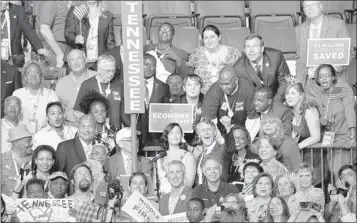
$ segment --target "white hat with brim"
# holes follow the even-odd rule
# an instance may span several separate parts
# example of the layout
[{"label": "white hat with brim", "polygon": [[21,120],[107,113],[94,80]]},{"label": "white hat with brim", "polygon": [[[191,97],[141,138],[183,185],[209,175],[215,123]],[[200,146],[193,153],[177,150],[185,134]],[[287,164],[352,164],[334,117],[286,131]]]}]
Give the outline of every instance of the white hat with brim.
[{"label": "white hat with brim", "polygon": [[10,142],[10,143],[20,139],[31,137],[32,137],[32,135],[28,130],[26,127],[26,126],[21,125],[9,130],[8,132],[8,136],[9,136],[8,142]]},{"label": "white hat with brim", "polygon": [[[121,129],[117,132],[116,137],[116,143],[118,143],[124,139],[131,138],[131,128],[129,127],[125,127]],[[142,134],[138,131],[136,131],[137,135],[138,135]]]}]

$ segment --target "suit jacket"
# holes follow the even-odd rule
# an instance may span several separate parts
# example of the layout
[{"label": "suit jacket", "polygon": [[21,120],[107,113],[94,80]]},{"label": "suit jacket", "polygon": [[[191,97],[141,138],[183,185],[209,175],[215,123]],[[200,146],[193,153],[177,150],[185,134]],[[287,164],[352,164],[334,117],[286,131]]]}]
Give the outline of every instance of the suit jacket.
[{"label": "suit jacket", "polygon": [[43,46],[41,42],[41,41],[30,23],[28,18],[25,13],[25,9],[23,6],[15,5],[10,3],[9,6],[10,29],[10,31],[11,51],[12,55],[24,55],[24,53],[22,47],[21,38],[22,40],[22,34],[24,34],[36,51],[44,47]]},{"label": "suit jacket", "polygon": [[265,47],[263,54],[262,73],[262,77],[263,85],[261,81],[246,55],[242,56],[236,63],[234,66],[240,78],[244,78],[251,82],[256,90],[264,85],[273,89],[274,93],[276,93],[275,99],[284,102],[285,89],[287,84],[285,77],[286,75],[290,74],[290,72],[284,57],[281,51],[269,47]]},{"label": "suit jacket", "polygon": [[4,61],[1,61],[1,112],[1,118],[5,117],[4,116],[4,101],[7,97],[11,96],[13,92],[17,89],[22,88],[22,83],[21,74],[16,67],[10,65]]},{"label": "suit jacket", "polygon": [[[87,14],[81,21],[81,26],[80,26],[78,18],[74,15],[73,11],[76,6],[71,6],[66,19],[65,26],[65,38],[67,43],[73,48],[82,49],[80,50],[86,51],[86,45],[90,27],[89,19]],[[110,11],[106,11],[99,17],[98,32],[98,56],[102,55],[105,50],[115,47],[115,39],[113,21],[113,15]],[[82,34],[84,41],[84,45],[75,43],[76,36]],[[82,28],[82,30],[79,29]]]},{"label": "suit jacket", "polygon": [[[120,151],[114,155],[109,158],[106,163],[105,166],[106,171],[108,171],[108,175],[112,178],[118,177],[118,176],[122,175],[126,175],[123,157]],[[153,168],[152,164],[148,158],[141,156],[137,156],[137,172],[142,172],[145,174],[149,174],[152,179],[153,175],[152,176]]]},{"label": "suit jacket", "polygon": [[[186,212],[187,204],[190,199],[191,199],[192,195],[192,189],[186,186],[185,186],[180,196],[172,214],[176,214],[184,212]],[[162,195],[159,201],[159,208],[160,214],[164,216],[166,215],[170,215],[169,210],[169,197],[171,193],[167,194]]]},{"label": "suit jacket", "polygon": [[[130,125],[130,115],[125,115],[124,111],[123,92],[123,82],[116,77],[114,77],[110,83],[110,87],[112,92],[108,97],[109,103],[108,118],[109,116],[109,124],[114,126],[120,130],[122,122],[126,126]],[[96,76],[93,76],[83,82],[79,90],[75,104],[73,109],[79,111],[80,111],[79,104],[83,96],[88,92],[93,90],[99,92],[99,89],[97,81]],[[104,91],[106,89],[101,89]]]},{"label": "suit jacket", "polygon": [[[149,133],[149,111],[148,109],[144,112],[146,113],[139,114],[137,125],[137,130],[141,132],[141,135],[138,137],[141,137],[141,145],[144,146],[158,146],[160,143],[159,139],[161,135],[161,133]],[[154,77],[153,91],[152,92],[150,99],[150,103],[168,103],[169,101],[170,96],[169,89],[168,85],[162,82],[156,78]],[[127,114],[129,121],[131,116]],[[122,108],[122,112],[124,115],[124,108]]]},{"label": "suit jacket", "polygon": [[[188,62],[189,57],[189,53],[183,50],[178,48],[171,44],[171,49],[182,59],[182,63],[180,67],[178,67],[176,61],[170,58],[163,58],[161,61],[168,72],[175,73],[185,74],[189,73],[186,70],[188,69],[186,65],[187,60]],[[144,46],[144,50],[143,51],[144,53],[151,50],[155,50],[156,49],[158,44],[149,44]]]},{"label": "suit jacket", "polygon": [[[296,27],[295,32],[296,30],[296,48],[297,46],[296,55],[296,75],[299,79],[301,83],[305,86],[306,82],[307,75],[308,73],[306,63],[307,65],[307,47],[310,31],[310,27],[311,21],[307,21]],[[337,18],[326,16],[324,14],[321,27],[320,38],[350,38],[350,36],[345,23],[343,20]],[[340,75],[345,75],[347,72],[347,67],[339,67]],[[351,55],[353,52],[353,47],[351,47]],[[350,60],[353,58],[350,56]]]},{"label": "suit jacket", "polygon": [[[222,170],[221,179],[226,182],[227,182],[228,175],[228,171],[230,159],[230,156],[234,153],[231,153],[233,152],[228,150],[232,148],[228,148],[227,149],[226,144],[220,145],[216,140],[216,143],[213,149],[212,149],[211,153],[205,155],[208,156],[213,156],[220,160],[222,165]],[[199,160],[195,163],[198,165],[201,165],[196,168],[200,168],[202,167],[202,162],[200,163],[201,158],[203,155],[203,154],[205,151],[196,159]],[[198,180],[198,178],[195,179]]]},{"label": "suit jacket", "polygon": [[83,162],[87,161],[87,160],[84,149],[81,143],[78,135],[73,139],[64,141],[59,144],[56,151],[56,155],[57,167],[58,171],[61,171],[66,173],[69,178],[69,176],[70,172],[74,166]]}]

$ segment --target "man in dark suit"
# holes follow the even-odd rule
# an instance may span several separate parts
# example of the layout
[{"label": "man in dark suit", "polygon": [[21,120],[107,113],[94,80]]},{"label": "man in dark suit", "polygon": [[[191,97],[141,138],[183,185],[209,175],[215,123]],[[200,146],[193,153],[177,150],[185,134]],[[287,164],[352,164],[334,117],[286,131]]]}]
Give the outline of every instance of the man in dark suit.
[{"label": "man in dark suit", "polygon": [[[21,42],[23,33],[38,53],[44,55],[48,54],[44,48],[40,40],[35,31],[30,23],[28,18],[25,13],[25,7],[9,3],[10,2],[6,0],[2,2],[2,11],[1,16],[2,32],[1,37],[2,43],[2,58],[0,59],[7,61],[12,59],[13,65],[17,67],[23,67],[25,60]],[[7,56],[4,55],[6,51]]]},{"label": "man in dark suit", "polygon": [[221,176],[222,180],[226,182],[228,177],[228,167],[230,160],[230,154],[232,154],[232,151],[228,151],[225,145],[224,141],[218,140],[216,136],[217,130],[215,123],[208,118],[202,118],[196,127],[196,132],[198,136],[202,143],[202,151],[199,151],[199,149],[194,149],[193,153],[196,158],[198,167],[197,168],[197,174],[196,183],[201,184],[204,180],[202,169],[202,163],[206,156],[210,155],[215,157],[220,160],[222,160],[222,171]]},{"label": "man in dark suit", "polygon": [[57,148],[56,153],[56,158],[58,171],[64,172],[69,176],[72,169],[75,165],[79,164],[88,160],[91,152],[92,142],[95,136],[96,130],[96,121],[94,116],[90,115],[82,115],[79,120],[77,136],[73,139],[67,140],[60,143]]},{"label": "man in dark suit", "polygon": [[139,115],[137,124],[137,128],[141,133],[141,146],[159,146],[160,142],[159,139],[161,135],[160,133],[148,133],[149,125],[148,127],[149,122],[148,117],[149,119],[149,113],[150,103],[168,103],[170,95],[168,85],[164,83],[156,78],[156,58],[149,54],[144,54],[144,68],[145,90],[145,113]]},{"label": "man in dark suit", "polygon": [[173,73],[188,74],[189,70],[186,64],[187,60],[188,62],[189,54],[187,52],[174,46],[172,43],[175,32],[173,25],[168,22],[164,22],[159,26],[158,31],[158,44],[149,44],[144,46],[144,52],[154,56],[157,61],[156,72],[157,78],[162,82],[166,83],[168,76]]},{"label": "man in dark suit", "polygon": [[[7,97],[11,96],[13,92],[17,89],[22,88],[22,83],[21,74],[16,67],[10,65],[4,61],[1,61],[1,108],[4,108],[4,101]],[[5,117],[4,116],[4,109],[1,109],[1,118]]]},{"label": "man in dark suit", "polygon": [[75,104],[73,109],[76,111],[79,111],[79,104],[83,96],[89,91],[94,90],[100,93],[109,100],[109,108],[108,112],[109,124],[114,126],[120,130],[122,122],[126,126],[130,125],[130,117],[120,110],[124,108],[123,97],[123,82],[118,79],[114,75],[116,68],[116,62],[113,56],[104,54],[99,57],[97,62],[98,66],[98,74],[84,81],[80,87]]},{"label": "man in dark suit", "polygon": [[[120,150],[115,155],[111,156],[105,165],[105,168],[108,172],[108,176],[113,179],[122,175],[130,175],[135,172],[142,172],[146,174],[150,175],[151,179],[153,179],[153,167],[151,162],[150,164],[150,160],[145,157],[141,156],[137,156],[137,164],[136,171],[132,170],[131,143],[131,130],[128,126],[120,130],[116,135],[116,142]],[[137,147],[138,150],[138,144]]]},{"label": "man in dark suit", "polygon": [[273,115],[281,120],[283,125],[285,134],[291,136],[292,128],[291,121],[292,123],[292,114],[290,109],[279,101],[273,101],[274,95],[273,91],[271,88],[267,87],[263,87],[258,89],[255,93],[254,100],[254,105],[255,109],[262,119],[262,116],[269,114],[273,114]]},{"label": "man in dark suit", "polygon": [[275,99],[284,102],[284,93],[287,83],[285,76],[291,73],[290,72],[284,57],[281,51],[272,48],[264,47],[264,41],[259,35],[253,34],[245,38],[244,42],[245,50],[245,55],[238,60],[234,66],[237,72],[239,77],[243,77],[251,82],[256,89],[257,89],[263,86],[267,86],[273,89],[274,93],[276,94]]},{"label": "man in dark suit", "polygon": [[[185,165],[181,161],[177,160],[172,160],[174,161],[169,162],[167,168],[166,174],[171,186],[171,192],[162,196],[159,201],[159,208],[160,214],[164,216],[167,215],[171,215],[179,213],[186,212],[186,207],[188,202],[191,198],[192,192],[192,188],[185,186],[184,180],[185,178]],[[171,199],[171,201],[175,201],[174,205],[168,201]]]},{"label": "man in dark suit", "polygon": [[[320,94],[321,88],[316,83],[314,79],[314,74],[317,67],[307,67],[307,47],[309,39],[342,38],[351,38],[345,23],[343,20],[336,18],[327,16],[322,13],[322,5],[320,1],[303,1],[303,9],[307,19],[307,21],[296,27],[296,48],[297,46],[296,55],[296,75],[302,84],[308,97],[315,99]],[[347,80],[347,66],[336,66],[338,77],[343,80]],[[353,52],[353,47],[351,47],[351,55]],[[350,60],[353,58],[350,54]]]}]

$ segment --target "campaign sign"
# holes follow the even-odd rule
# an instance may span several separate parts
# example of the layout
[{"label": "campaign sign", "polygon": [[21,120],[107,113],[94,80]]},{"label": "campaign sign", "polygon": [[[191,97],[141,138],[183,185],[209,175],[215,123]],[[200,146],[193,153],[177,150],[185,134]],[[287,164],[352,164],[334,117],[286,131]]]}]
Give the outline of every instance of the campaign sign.
[{"label": "campaign sign", "polygon": [[17,199],[16,202],[17,215],[21,223],[22,222],[76,222],[75,218],[69,215],[69,210],[74,208],[74,201],[70,199]]},{"label": "campaign sign", "polygon": [[183,212],[181,213],[170,215],[163,216],[163,218],[165,221],[166,222],[189,222],[189,221],[186,216],[186,212]]},{"label": "campaign sign", "polygon": [[135,191],[130,195],[130,196],[124,205],[123,204],[122,210],[132,217],[134,219],[139,222],[158,222],[162,221],[162,217],[159,211],[154,207],[152,203],[141,194],[139,192]]},{"label": "campaign sign", "polygon": [[189,104],[173,104],[155,103],[151,103],[149,113],[149,132],[158,132],[162,133],[162,132],[167,125],[171,123],[177,123],[182,127],[183,132],[188,133],[192,133],[193,131],[192,127],[193,121],[193,105]]},{"label": "campaign sign", "polygon": [[321,64],[329,64],[337,66],[348,66],[350,57],[350,50],[351,38],[331,38],[329,39],[308,39],[308,43],[307,66],[317,66]]}]

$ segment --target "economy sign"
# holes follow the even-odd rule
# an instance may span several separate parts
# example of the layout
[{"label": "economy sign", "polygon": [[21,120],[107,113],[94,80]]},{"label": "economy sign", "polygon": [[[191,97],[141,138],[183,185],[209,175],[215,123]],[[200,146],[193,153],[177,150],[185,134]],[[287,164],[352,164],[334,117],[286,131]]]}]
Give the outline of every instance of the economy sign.
[{"label": "economy sign", "polygon": [[162,133],[162,132],[167,125],[171,123],[177,123],[182,127],[183,132],[188,133],[192,133],[193,131],[192,127],[193,121],[193,106],[190,104],[181,104],[151,103],[149,113],[149,132],[158,132]]},{"label": "economy sign", "polygon": [[331,38],[329,39],[309,39],[308,42],[307,67],[315,66],[319,66],[321,64],[329,64],[337,66],[348,66],[350,57],[350,50],[351,38]]},{"label": "economy sign", "polygon": [[123,50],[123,65],[124,85],[125,113],[145,113],[144,96],[145,93],[143,71],[143,55],[142,10],[142,1],[122,1],[122,28]]}]

